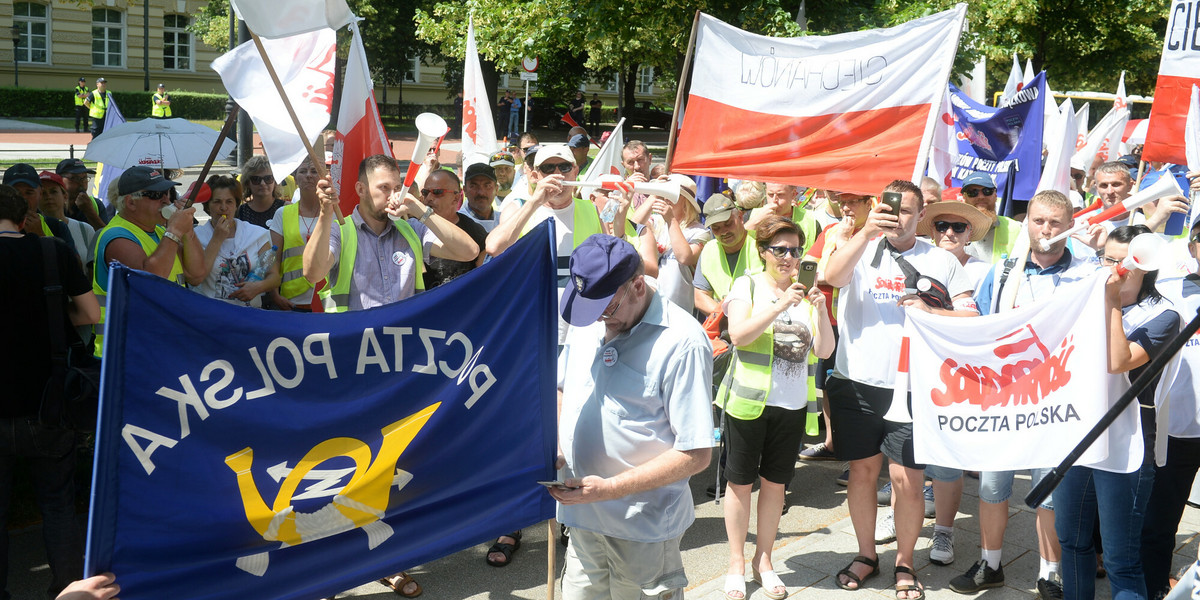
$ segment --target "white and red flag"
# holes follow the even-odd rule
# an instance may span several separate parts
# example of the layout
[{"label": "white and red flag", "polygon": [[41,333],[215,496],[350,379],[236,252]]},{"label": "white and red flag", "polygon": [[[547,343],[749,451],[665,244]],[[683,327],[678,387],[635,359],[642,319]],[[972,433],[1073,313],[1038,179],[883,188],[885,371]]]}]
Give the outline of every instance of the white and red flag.
[{"label": "white and red flag", "polygon": [[1120,157],[1120,145],[1122,136],[1129,118],[1129,112],[1127,108],[1119,108],[1114,106],[1088,134],[1084,146],[1075,152],[1074,162],[1082,169],[1088,169],[1099,154],[1101,162],[1115,160]]},{"label": "white and red flag", "polygon": [[927,175],[938,181],[943,188],[953,187],[952,180],[953,167],[958,157],[958,145],[954,114],[951,103],[949,87],[947,89],[940,104],[940,109],[936,120],[928,164]]},{"label": "white and red flag", "polygon": [[345,0],[288,0],[285,5],[277,0],[230,0],[233,8],[251,31],[263,38],[273,39],[317,31],[326,28],[336,30],[351,22],[354,18]]},{"label": "white and red flag", "polygon": [[346,66],[330,174],[339,191],[339,201],[343,214],[351,214],[359,199],[355,187],[358,177],[359,166],[364,158],[378,154],[392,155],[389,143],[381,122],[373,91],[373,85],[357,23],[351,23],[352,40]]},{"label": "white and red flag", "polygon": [[[286,109],[283,100],[272,84],[265,64],[253,42],[246,42],[213,61],[212,68],[218,72],[227,91],[244,111],[252,118],[276,177],[280,179],[291,174],[308,154]],[[314,143],[329,121],[332,104],[335,57],[335,32],[330,28],[278,39],[261,40],[310,143]]]},{"label": "white and red flag", "polygon": [[[1107,373],[1104,303],[1104,274],[1082,282],[1061,286],[1046,300],[1009,311],[972,319],[960,319],[908,310],[904,331],[909,344],[907,369],[911,386],[915,457],[918,462],[973,470],[1000,471],[1057,466],[1108,409],[1109,388],[1117,377]],[[1136,432],[1137,406],[1120,416],[1112,434],[1126,433],[1123,448],[1119,437],[1104,435],[1077,462],[1081,465],[1095,464],[1113,467],[1131,454],[1130,423]]]},{"label": "white and red flag", "polygon": [[1076,151],[1082,149],[1085,144],[1089,129],[1090,103],[1085,102],[1076,112],[1075,116],[1077,129]]},{"label": "white and red flag", "polygon": [[1013,52],[1013,63],[1004,89],[998,104],[999,107],[1005,107],[1016,93],[1022,89],[1023,83],[1022,72],[1018,60],[1016,52]]},{"label": "white and red flag", "polygon": [[618,122],[597,154],[590,163],[587,171],[578,179],[582,181],[594,181],[603,175],[615,175],[622,178],[623,172],[623,165],[621,159],[621,154],[625,143],[623,133],[624,116]]},{"label": "white and red flag", "polygon": [[[1047,123],[1043,138],[1045,147],[1048,151],[1037,190],[1055,190],[1068,196],[1071,188],[1070,164],[1075,152],[1077,137],[1077,123],[1074,108],[1070,98],[1066,98],[1060,106],[1056,107],[1057,112],[1052,122]],[[1055,106],[1051,100],[1048,105]]]},{"label": "white and red flag", "polygon": [[894,179],[917,180],[925,169],[928,149],[965,18],[966,4],[959,4],[953,9],[893,27],[827,36],[774,38],[748,33],[708,15],[699,17],[692,80],[684,119],[673,159],[673,170],[686,174],[772,181],[873,195]]},{"label": "white and red flag", "polygon": [[1185,164],[1184,131],[1192,86],[1200,83],[1200,45],[1197,41],[1195,25],[1197,10],[1192,0],[1172,0],[1170,9],[1146,141],[1142,155],[1143,160]]},{"label": "white and red flag", "polygon": [[466,44],[463,78],[462,152],[462,164],[464,168],[471,163],[487,161],[489,155],[498,147],[491,107],[481,71],[474,34],[473,20],[469,20]]}]

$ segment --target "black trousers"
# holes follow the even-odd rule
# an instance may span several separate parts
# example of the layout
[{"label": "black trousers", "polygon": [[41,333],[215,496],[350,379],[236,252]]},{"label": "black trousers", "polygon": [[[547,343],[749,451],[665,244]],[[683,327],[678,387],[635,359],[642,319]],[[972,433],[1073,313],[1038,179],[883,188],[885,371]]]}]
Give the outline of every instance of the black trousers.
[{"label": "black trousers", "polygon": [[1163,467],[1156,467],[1155,477],[1143,524],[1141,552],[1145,580],[1150,598],[1156,598],[1169,589],[1173,552],[1176,545],[1176,533],[1197,472],[1200,467],[1200,439],[1189,439],[1170,437],[1168,441],[1167,462]]},{"label": "black trousers", "polygon": [[75,108],[75,123],[74,127],[76,132],[86,131],[89,129],[88,108],[82,105],[77,105]]}]

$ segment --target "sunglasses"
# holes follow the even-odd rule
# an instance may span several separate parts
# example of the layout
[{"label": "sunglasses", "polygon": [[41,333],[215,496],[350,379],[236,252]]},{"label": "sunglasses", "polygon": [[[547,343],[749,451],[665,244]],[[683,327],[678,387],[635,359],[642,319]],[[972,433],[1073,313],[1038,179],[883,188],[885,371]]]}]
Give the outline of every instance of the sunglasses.
[{"label": "sunglasses", "polygon": [[971,190],[963,190],[963,195],[967,197],[973,198],[981,195],[986,196],[990,196],[995,194],[997,188],[991,187],[982,187],[980,188],[975,188]]},{"label": "sunglasses", "polygon": [[1198,234],[1192,235],[1189,239],[1190,243],[1200,243],[1200,233],[1196,233]]},{"label": "sunglasses", "polygon": [[954,233],[961,234],[967,230],[968,224],[960,222],[948,222],[939,220],[933,223],[934,229],[939,233],[944,233],[949,229],[953,229]]},{"label": "sunglasses", "polygon": [[439,197],[447,193],[451,193],[453,194],[458,192],[452,190],[440,188],[431,188],[429,189],[424,189],[420,190],[422,196],[432,195],[436,197]]},{"label": "sunglasses", "polygon": [[571,163],[563,162],[557,163],[544,163],[539,166],[538,169],[543,175],[552,175],[557,171],[558,173],[567,174],[573,170],[575,166]]},{"label": "sunglasses", "polygon": [[272,175],[265,176],[250,176],[249,181],[252,185],[269,184],[274,183],[274,179]]},{"label": "sunglasses", "polygon": [[789,256],[793,258],[799,258],[804,250],[800,247],[780,246],[767,246],[775,258],[780,259],[784,258],[785,256]]},{"label": "sunglasses", "polygon": [[513,161],[514,157],[509,153],[505,152],[491,155],[488,159],[492,162],[503,160]]},{"label": "sunglasses", "polygon": [[144,190],[139,194],[143,197],[152,200],[160,200],[168,195],[168,191],[154,191]]}]

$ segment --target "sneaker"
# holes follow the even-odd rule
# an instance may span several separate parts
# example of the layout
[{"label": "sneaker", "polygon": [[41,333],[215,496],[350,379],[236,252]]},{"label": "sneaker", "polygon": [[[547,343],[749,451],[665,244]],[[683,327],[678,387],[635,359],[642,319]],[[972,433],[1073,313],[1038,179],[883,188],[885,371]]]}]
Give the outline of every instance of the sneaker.
[{"label": "sneaker", "polygon": [[824,442],[810,446],[799,453],[800,460],[809,461],[832,461],[836,459],[833,451],[828,448]]},{"label": "sneaker", "polygon": [[988,566],[985,561],[981,559],[968,569],[965,574],[956,577],[950,580],[949,585],[953,591],[964,594],[972,594],[987,588],[1001,587],[1004,583],[1004,576],[1002,566],[994,570]]},{"label": "sneaker", "polygon": [[1036,584],[1039,599],[1044,600],[1058,600],[1064,598],[1063,590],[1061,585],[1055,581],[1044,579],[1039,579]]},{"label": "sneaker", "polygon": [[923,488],[924,506],[924,514],[925,518],[934,518],[936,515],[934,496],[932,485],[928,485]]},{"label": "sneaker", "polygon": [[892,486],[890,480],[877,492],[877,505],[882,507],[891,505]]},{"label": "sneaker", "polygon": [[894,513],[888,509],[877,523],[875,530],[875,540],[877,544],[886,544],[895,541],[896,537],[894,518]]},{"label": "sneaker", "polygon": [[930,552],[930,562],[937,565],[946,566],[954,562],[953,532],[942,531],[935,529]]},{"label": "sneaker", "polygon": [[850,472],[849,463],[845,463],[843,470],[840,474],[835,481],[838,485],[843,486],[848,486],[850,476]]}]

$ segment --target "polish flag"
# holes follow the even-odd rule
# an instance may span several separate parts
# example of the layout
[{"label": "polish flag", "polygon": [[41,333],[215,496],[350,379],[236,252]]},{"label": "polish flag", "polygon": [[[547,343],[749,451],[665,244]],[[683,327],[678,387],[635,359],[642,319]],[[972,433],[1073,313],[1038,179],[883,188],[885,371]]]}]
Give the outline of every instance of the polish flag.
[{"label": "polish flag", "polygon": [[[253,42],[246,42],[212,62],[212,68],[217,71],[228,93],[252,119],[259,134],[275,175],[279,180],[291,174],[308,155],[279,93],[275,90],[264,62]],[[261,40],[310,143],[314,143],[329,122],[332,104],[335,55],[335,31],[327,28],[312,32],[283,38]]]},{"label": "polish flag", "polygon": [[393,156],[383,128],[373,93],[373,83],[370,76],[364,49],[357,24],[351,23],[352,40],[347,61],[331,167],[331,178],[338,186],[340,206],[343,214],[350,214],[358,204],[359,197],[355,189],[360,164],[364,158],[378,154]]},{"label": "polish flag", "polygon": [[497,148],[497,141],[490,103],[487,94],[478,57],[472,20],[469,20],[467,36],[463,80],[462,161],[463,167],[476,162],[485,162],[493,151]]},{"label": "polish flag", "polygon": [[672,163],[674,170],[685,174],[770,181],[873,195],[894,179],[918,180],[925,168],[931,139],[964,21],[966,4],[895,27],[826,36],[774,38],[751,34],[704,14],[699,21],[687,108]]},{"label": "polish flag", "polygon": [[1184,133],[1192,86],[1200,83],[1200,49],[1194,43],[1196,32],[1193,28],[1196,15],[1191,0],[1173,0],[1171,6],[1146,140],[1142,155],[1143,160],[1186,164]]},{"label": "polish flag", "polygon": [[354,18],[345,0],[288,0],[285,11],[278,0],[230,0],[235,11],[251,31],[265,39],[285,37],[327,29],[336,30],[351,22]]},{"label": "polish flag", "polygon": [[624,116],[622,117],[604,143],[599,151],[590,164],[587,171],[578,179],[582,181],[597,181],[601,175],[616,175],[621,177],[623,173],[623,165],[621,159],[621,154],[625,143],[623,133]]}]

